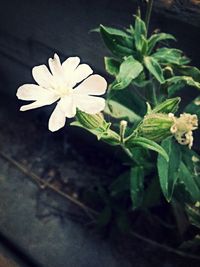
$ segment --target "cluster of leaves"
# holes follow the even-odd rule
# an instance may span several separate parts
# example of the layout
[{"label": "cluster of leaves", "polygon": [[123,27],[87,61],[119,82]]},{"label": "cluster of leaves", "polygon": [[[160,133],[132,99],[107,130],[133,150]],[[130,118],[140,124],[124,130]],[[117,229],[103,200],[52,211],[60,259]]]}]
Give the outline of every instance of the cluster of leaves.
[{"label": "cluster of leaves", "polygon": [[[107,95],[107,105],[105,112],[113,118],[119,128],[119,121],[123,119],[128,122],[128,127],[126,128],[125,137],[130,136],[142,121],[143,121],[145,114],[154,113],[166,114],[177,111],[179,102],[179,98],[175,98],[179,90],[185,87],[194,87],[200,90],[200,69],[189,65],[190,61],[179,49],[171,48],[166,44],[170,41],[176,41],[175,37],[170,34],[157,32],[148,37],[148,35],[145,23],[139,16],[135,16],[135,23],[127,29],[121,30],[101,25],[99,30],[105,44],[112,54],[112,57],[105,57],[105,67],[107,71],[114,79],[110,85]],[[109,188],[109,196],[111,200],[105,202],[105,208],[102,213],[103,223],[108,222],[111,215],[111,207],[116,211],[116,205],[111,205],[112,199],[116,200],[123,199],[127,194],[131,202],[131,210],[147,208],[159,204],[163,196],[167,202],[174,201],[178,201],[183,209],[185,209],[191,222],[195,221],[195,225],[200,224],[200,215],[193,206],[200,201],[200,182],[199,178],[200,170],[200,158],[198,154],[191,150],[178,144],[172,136],[162,139],[159,144],[152,140],[142,137],[135,136],[125,147],[119,135],[119,142],[115,142],[115,145],[120,144],[130,158],[123,159],[129,167],[129,168],[114,181]],[[182,110],[185,112],[196,114],[200,119],[200,99],[198,96]],[[170,103],[170,97],[174,97]],[[130,209],[128,205],[127,214]],[[175,105],[168,105],[173,102]],[[148,102],[147,109],[145,103]],[[108,143],[113,144],[108,139]],[[154,152],[158,152],[158,157]]]}]

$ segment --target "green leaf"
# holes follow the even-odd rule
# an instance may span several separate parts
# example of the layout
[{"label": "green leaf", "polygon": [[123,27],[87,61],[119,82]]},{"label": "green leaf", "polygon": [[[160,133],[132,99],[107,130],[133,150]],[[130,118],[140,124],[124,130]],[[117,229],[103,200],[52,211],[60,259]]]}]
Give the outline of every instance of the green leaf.
[{"label": "green leaf", "polygon": [[113,58],[108,57],[104,57],[105,68],[107,72],[111,75],[116,76],[118,74],[120,66],[120,62]]},{"label": "green leaf", "polygon": [[140,207],[142,203],[143,198],[144,182],[144,172],[142,167],[133,167],[135,168],[131,168],[130,177],[130,190],[131,194],[132,206],[134,209]]},{"label": "green leaf", "polygon": [[127,171],[118,176],[116,180],[112,183],[109,189],[110,189],[112,197],[113,196],[115,196],[125,192],[125,191],[129,191],[130,187],[130,173],[131,172]]},{"label": "green leaf", "polygon": [[178,69],[178,71],[181,75],[188,76],[192,77],[195,81],[200,82],[200,70],[198,68],[191,66],[179,66]]},{"label": "green leaf", "polygon": [[188,76],[175,76],[171,78],[166,80],[166,82],[168,85],[168,93],[170,96],[172,95],[185,86],[188,85],[192,87],[197,87],[195,88],[200,89],[200,83],[195,81],[192,77]]},{"label": "green leaf", "polygon": [[160,33],[156,34],[153,34],[148,40],[148,54],[152,54],[151,53],[157,43],[164,40],[168,40],[166,39],[171,40],[169,39],[176,41],[176,39],[173,35],[164,33]]},{"label": "green leaf", "polygon": [[184,112],[194,114],[196,114],[200,120],[200,96],[196,98],[190,103],[185,107]]},{"label": "green leaf", "polygon": [[159,145],[155,142],[151,140],[147,139],[143,137],[134,137],[136,138],[131,138],[131,140],[127,140],[127,142],[125,143],[128,148],[130,147],[139,146],[140,146],[147,149],[152,150],[158,153],[163,156],[166,161],[170,160],[169,159],[168,155],[164,149]]},{"label": "green leaf", "polygon": [[180,146],[176,143],[174,139],[170,138],[168,138],[163,141],[161,145],[165,150],[167,153],[169,157],[169,161],[168,162],[159,155],[158,157],[157,164],[158,171],[161,188],[163,193],[165,197],[168,202],[171,200],[174,189],[174,187],[177,181],[179,175],[180,169],[181,155]]},{"label": "green leaf", "polygon": [[194,175],[193,175],[185,164],[186,163],[181,162],[180,169],[179,182],[182,182],[185,186],[186,190],[189,192],[191,197],[193,201],[200,201],[200,189],[195,179],[194,180]]},{"label": "green leaf", "polygon": [[133,80],[142,72],[143,68],[142,64],[138,61],[133,58],[133,56],[129,56],[123,61],[120,67],[118,75],[116,77],[116,82],[112,87],[112,89],[119,90],[126,88],[132,81]]},{"label": "green leaf", "polygon": [[186,207],[186,211],[188,215],[190,223],[200,229],[200,208],[195,207],[193,206],[187,205]]},{"label": "green leaf", "polygon": [[[142,96],[136,94],[134,90],[130,90],[130,88],[127,88],[123,90],[110,90],[107,95],[108,105],[111,100],[112,100],[126,107],[130,110],[139,115],[139,116],[143,116],[145,115],[146,107],[144,100],[140,97]],[[110,110],[112,113],[112,105],[111,103]]]},{"label": "green leaf", "polygon": [[101,25],[100,26],[100,32],[105,43],[108,48],[113,54],[117,56],[122,57],[133,54],[132,45],[133,40],[131,36],[127,33],[120,30],[115,29]]},{"label": "green leaf", "polygon": [[109,100],[109,102],[107,104],[105,109],[104,110],[105,113],[110,115],[114,118],[119,119],[123,119],[127,120],[132,123],[133,123],[137,121],[141,120],[141,117],[138,115],[133,111],[124,105],[119,103],[114,100]]},{"label": "green leaf", "polygon": [[167,63],[173,64],[182,65],[186,64],[190,62],[190,60],[184,56],[183,57],[183,52],[181,50],[168,48],[165,47],[158,49],[154,54],[150,55],[157,60],[160,64],[169,64]]},{"label": "green leaf", "polygon": [[138,51],[141,51],[143,47],[144,43],[145,38],[146,40],[147,35],[147,31],[145,23],[140,17],[136,16],[135,19],[135,30],[134,35],[135,41],[135,45]]},{"label": "green leaf", "polygon": [[161,84],[165,82],[162,69],[161,68],[161,67],[157,61],[157,60],[152,57],[144,57],[144,63],[146,67],[149,71]]}]

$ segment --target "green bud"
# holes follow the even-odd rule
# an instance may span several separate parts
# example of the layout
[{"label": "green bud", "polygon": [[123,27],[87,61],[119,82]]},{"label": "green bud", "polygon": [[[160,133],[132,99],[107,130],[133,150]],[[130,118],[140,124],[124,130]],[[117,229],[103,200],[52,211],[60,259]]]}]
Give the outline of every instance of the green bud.
[{"label": "green bud", "polygon": [[171,113],[175,113],[177,110],[181,99],[179,98],[181,97],[176,97],[174,98],[168,99],[155,107],[152,111],[148,112],[152,114],[155,113],[167,113],[165,114]]},{"label": "green bud", "polygon": [[156,142],[159,142],[166,138],[172,134],[170,130],[174,122],[173,118],[169,116],[166,114],[156,113],[158,114],[150,114],[145,116],[143,120],[138,126],[134,132],[127,138],[126,143],[131,142],[132,138],[139,137],[143,137]]},{"label": "green bud", "polygon": [[78,121],[83,127],[87,129],[92,133],[97,136],[98,140],[102,140],[111,145],[119,145],[120,143],[120,136],[115,132],[110,129],[110,127],[111,123],[107,123],[104,119],[102,114],[100,113],[91,115],[81,111],[78,111],[76,115],[76,117]]},{"label": "green bud", "polygon": [[109,125],[104,119],[102,114],[101,113],[95,114],[91,114],[93,115],[80,111],[78,111],[76,115],[77,120],[78,120],[81,125],[88,129],[97,129],[97,128],[102,130],[106,130],[109,126]]}]

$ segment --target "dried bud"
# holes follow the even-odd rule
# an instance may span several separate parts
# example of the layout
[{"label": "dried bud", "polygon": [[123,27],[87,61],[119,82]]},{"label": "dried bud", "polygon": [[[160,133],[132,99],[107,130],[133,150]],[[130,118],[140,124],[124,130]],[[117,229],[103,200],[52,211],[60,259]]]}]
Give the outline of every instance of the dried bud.
[{"label": "dried bud", "polygon": [[178,142],[183,145],[188,145],[191,150],[193,143],[193,135],[192,131],[198,128],[198,120],[197,115],[193,115],[186,113],[182,113],[179,118],[173,117],[172,115],[174,122],[170,130],[171,132],[175,137]]}]

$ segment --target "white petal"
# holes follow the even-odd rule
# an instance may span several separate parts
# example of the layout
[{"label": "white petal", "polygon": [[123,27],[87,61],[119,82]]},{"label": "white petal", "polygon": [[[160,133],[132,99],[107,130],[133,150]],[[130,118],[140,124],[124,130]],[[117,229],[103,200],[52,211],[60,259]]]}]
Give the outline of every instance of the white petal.
[{"label": "white petal", "polygon": [[105,79],[102,76],[95,74],[90,76],[86,79],[79,85],[74,89],[74,93],[80,94],[91,95],[101,95],[105,93],[107,87],[107,83]]},{"label": "white petal", "polygon": [[48,69],[45,65],[39,65],[41,66],[37,66],[32,69],[32,74],[34,78],[35,81],[41,86],[45,88],[52,88],[54,86],[53,77]]},{"label": "white petal", "polygon": [[49,98],[50,97],[56,97],[54,93],[54,92],[48,90],[37,85],[33,84],[25,84],[18,88],[18,89],[16,94],[18,98],[18,99],[25,100],[31,100],[29,101],[36,100],[44,100]]},{"label": "white petal", "polygon": [[75,101],[77,107],[82,111],[90,114],[94,114],[98,113],[103,110],[104,110],[105,106],[105,99],[104,99],[100,97],[89,96],[85,96],[81,95],[83,96],[76,96]]},{"label": "white petal", "polygon": [[48,96],[48,98],[44,99],[40,99],[32,103],[25,105],[21,106],[20,111],[26,111],[32,109],[38,108],[44,106],[49,105],[55,102],[58,98],[59,97],[53,96]]},{"label": "white petal", "polygon": [[72,83],[73,81],[72,87],[76,86],[75,85],[83,80],[93,73],[93,71],[89,65],[85,64],[80,64],[75,70],[73,74]]},{"label": "white petal", "polygon": [[58,75],[59,77],[62,73],[62,69],[60,60],[58,55],[56,54],[54,54],[54,58],[52,59],[53,58],[49,58],[49,66],[51,71],[53,75],[54,77],[54,75],[56,76]]},{"label": "white petal", "polygon": [[59,101],[56,107],[50,117],[48,125],[49,130],[53,132],[58,130],[63,127],[64,127],[66,120],[65,114],[61,108],[60,107],[60,101]]},{"label": "white petal", "polygon": [[76,107],[72,96],[66,96],[62,98],[61,99],[59,102],[60,110],[61,108],[64,113],[66,117],[71,118],[75,116],[76,114]]},{"label": "white petal", "polygon": [[62,64],[63,72],[64,70],[65,75],[68,75],[74,72],[75,68],[76,69],[80,62],[80,58],[78,57],[69,57],[69,58],[65,60]]}]

